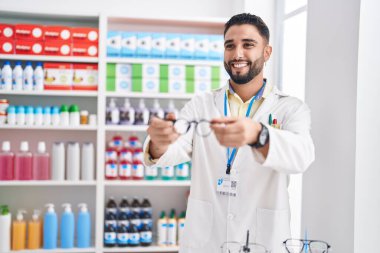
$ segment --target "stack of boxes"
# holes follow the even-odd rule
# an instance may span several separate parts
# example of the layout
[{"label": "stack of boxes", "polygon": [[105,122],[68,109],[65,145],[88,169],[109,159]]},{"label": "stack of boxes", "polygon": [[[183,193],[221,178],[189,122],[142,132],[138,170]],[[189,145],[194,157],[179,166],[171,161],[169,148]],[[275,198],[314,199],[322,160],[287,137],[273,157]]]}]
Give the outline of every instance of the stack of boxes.
[{"label": "stack of boxes", "polygon": [[225,72],[225,70],[218,66],[197,65],[165,64],[157,64],[153,63],[143,64],[118,64],[109,63],[107,66],[107,91],[115,91],[119,93],[137,92],[152,93],[166,93],[175,94],[198,93],[208,91],[212,89],[216,89],[223,85],[228,80],[228,76]]},{"label": "stack of boxes", "polygon": [[59,26],[47,26],[31,24],[18,24],[14,25],[8,24],[0,24],[0,54],[13,54],[36,55],[72,56],[77,56],[96,57],[98,54],[98,28],[86,28]]}]

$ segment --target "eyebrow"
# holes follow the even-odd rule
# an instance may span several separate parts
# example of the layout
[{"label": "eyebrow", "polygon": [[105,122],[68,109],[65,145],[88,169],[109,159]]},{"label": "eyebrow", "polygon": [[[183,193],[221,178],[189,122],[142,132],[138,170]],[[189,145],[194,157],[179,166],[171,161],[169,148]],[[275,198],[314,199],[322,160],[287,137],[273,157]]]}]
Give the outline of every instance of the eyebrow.
[{"label": "eyebrow", "polygon": [[[257,44],[258,44],[258,41],[257,41],[253,39],[242,39],[243,42],[251,42]],[[224,42],[224,46],[225,45],[229,43],[232,43],[233,42],[232,38],[231,40],[227,40]]]}]

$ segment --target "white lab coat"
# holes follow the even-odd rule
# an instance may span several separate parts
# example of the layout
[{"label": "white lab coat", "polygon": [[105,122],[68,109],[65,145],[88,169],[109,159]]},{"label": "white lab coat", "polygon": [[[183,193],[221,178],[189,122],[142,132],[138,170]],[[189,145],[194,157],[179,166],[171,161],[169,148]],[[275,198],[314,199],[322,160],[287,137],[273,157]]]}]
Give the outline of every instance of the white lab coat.
[{"label": "white lab coat", "polygon": [[[300,100],[286,95],[274,87],[253,117],[253,120],[261,122],[269,127],[270,145],[268,157],[264,160],[262,155],[247,145],[239,149],[232,167],[237,171],[239,180],[237,197],[229,197],[218,194],[216,190],[217,179],[225,175],[227,161],[226,148],[219,144],[214,134],[204,138],[197,135],[193,130],[182,136],[168,148],[167,152],[157,161],[157,165],[174,165],[192,159],[191,186],[188,202],[185,228],[180,247],[180,253],[212,253],[221,252],[220,247],[224,241],[233,241],[244,242],[246,237],[246,230],[250,231],[250,240],[264,245],[274,253],[283,252],[282,242],[290,236],[290,220],[288,188],[289,174],[304,172],[314,159],[314,147],[310,134],[311,121],[309,108]],[[182,108],[179,118],[194,119],[210,119],[223,116],[224,96],[227,86],[212,92],[196,96]],[[273,114],[281,125],[282,129],[276,129],[268,125],[269,114]],[[145,149],[149,141],[149,136],[144,144]],[[151,164],[147,159],[146,164]]]}]

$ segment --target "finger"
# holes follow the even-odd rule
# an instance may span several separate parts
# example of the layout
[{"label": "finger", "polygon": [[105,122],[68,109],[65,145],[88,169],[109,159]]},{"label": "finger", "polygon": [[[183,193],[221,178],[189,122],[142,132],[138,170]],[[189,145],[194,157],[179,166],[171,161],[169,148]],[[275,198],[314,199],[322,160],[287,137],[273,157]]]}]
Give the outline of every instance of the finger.
[{"label": "finger", "polygon": [[168,127],[166,128],[148,128],[147,132],[151,135],[170,135],[176,133],[174,127]]},{"label": "finger", "polygon": [[231,123],[233,124],[221,125],[217,124],[211,125],[211,129],[216,133],[221,134],[241,134],[242,132],[242,128],[239,124],[235,123]]},{"label": "finger", "polygon": [[219,118],[215,118],[211,120],[211,124],[213,125],[214,124],[229,124],[237,121],[238,118],[236,117],[223,117]]},{"label": "finger", "polygon": [[179,135],[177,134],[171,134],[173,135],[160,136],[156,136],[153,138],[150,139],[155,143],[165,145],[170,144],[174,142],[178,139]]},{"label": "finger", "polygon": [[175,114],[171,112],[167,114],[166,119],[167,120],[176,120]]},{"label": "finger", "polygon": [[158,117],[152,117],[150,121],[150,126],[154,127],[155,128],[166,128],[171,127],[173,126],[173,122],[171,121],[169,121],[157,118]]}]

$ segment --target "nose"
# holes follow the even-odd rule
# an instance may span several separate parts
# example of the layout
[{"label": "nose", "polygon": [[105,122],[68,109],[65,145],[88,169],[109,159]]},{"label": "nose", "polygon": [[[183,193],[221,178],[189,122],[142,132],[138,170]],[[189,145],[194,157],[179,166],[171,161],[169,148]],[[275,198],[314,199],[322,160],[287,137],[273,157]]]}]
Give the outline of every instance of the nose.
[{"label": "nose", "polygon": [[239,60],[243,58],[243,48],[240,46],[236,46],[234,53],[234,60]]}]

